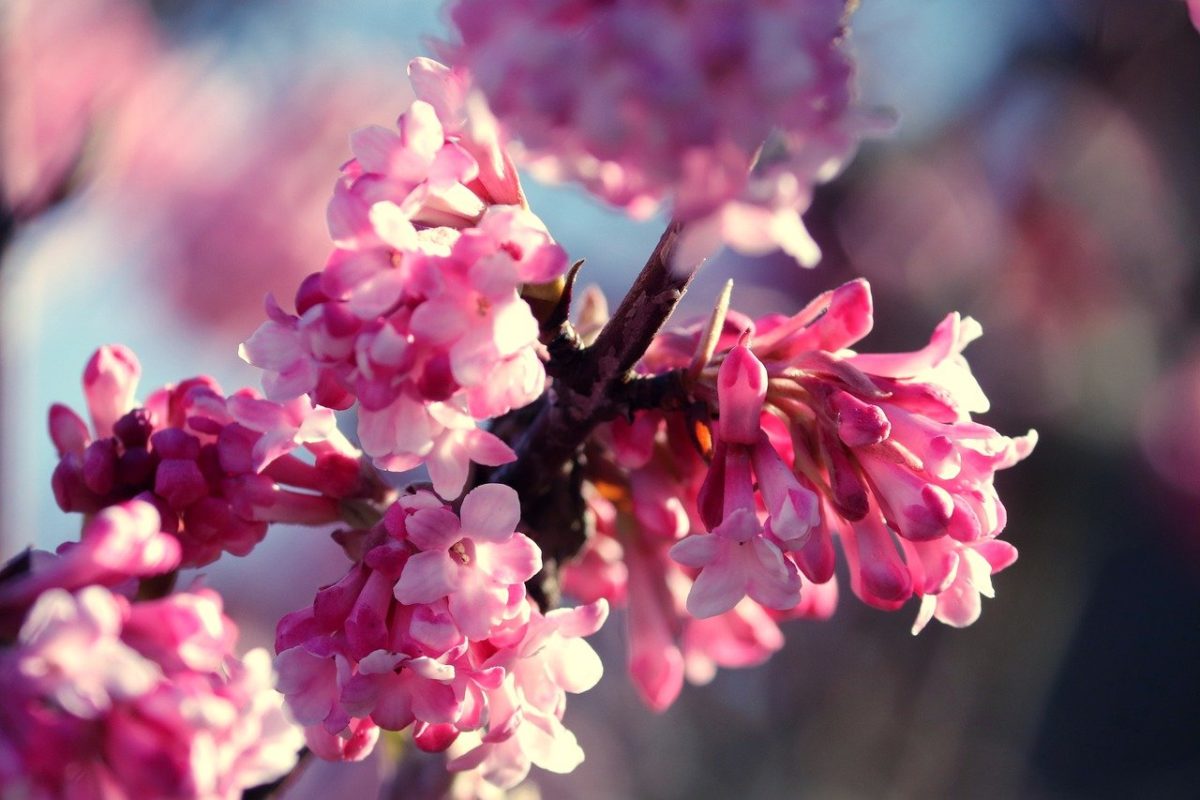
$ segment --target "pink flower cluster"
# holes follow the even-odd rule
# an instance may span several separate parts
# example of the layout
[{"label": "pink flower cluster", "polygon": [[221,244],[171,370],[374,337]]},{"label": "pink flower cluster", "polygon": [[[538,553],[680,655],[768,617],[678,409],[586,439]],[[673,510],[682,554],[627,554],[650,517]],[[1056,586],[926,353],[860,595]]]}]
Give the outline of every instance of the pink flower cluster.
[{"label": "pink flower cluster", "polygon": [[45,800],[52,798],[139,798],[236,800],[244,789],[273,780],[291,770],[304,738],[284,715],[278,694],[272,690],[270,656],[260,648],[239,659],[232,652],[237,630],[223,613],[219,596],[206,590],[182,593],[160,600],[133,604],[101,587],[92,585],[74,594],[62,589],[47,590],[31,608],[14,646],[0,650],[0,679],[6,690],[0,709],[0,795]]},{"label": "pink flower cluster", "polygon": [[0,582],[0,637],[15,634],[28,608],[45,592],[54,589],[74,590],[93,585],[124,589],[138,579],[167,574],[179,566],[182,546],[177,538],[163,531],[159,514],[151,504],[137,499],[105,508],[85,523],[80,542],[67,542],[60,546],[56,554],[29,551],[28,562],[23,569],[11,568],[9,577]]},{"label": "pink flower cluster", "polygon": [[[83,383],[93,428],[66,406],[54,405],[49,414],[50,433],[61,459],[52,477],[55,496],[62,509],[90,514],[133,498],[145,500],[157,508],[164,529],[180,540],[182,566],[200,566],[214,561],[223,551],[245,556],[265,535],[269,521],[318,524],[339,520],[342,499],[369,496],[378,489],[361,471],[358,453],[338,431],[332,411],[314,408],[305,397],[282,403],[269,402],[244,389],[226,398],[214,380],[202,376],[154,391],[141,406],[134,400],[141,369],[132,351],[120,346],[104,346],[95,353],[86,366]],[[314,457],[310,462],[292,453],[301,446]]]},{"label": "pink flower cluster", "polygon": [[436,492],[450,499],[463,490],[471,462],[495,466],[513,459],[512,450],[476,423],[532,402],[543,390],[546,375],[538,355],[538,322],[520,294],[521,285],[554,282],[566,269],[566,255],[524,205],[515,171],[501,148],[486,108],[474,103],[462,76],[437,63],[419,58],[409,69],[418,98],[400,118],[395,131],[376,126],[355,132],[351,141],[355,157],[345,165],[329,208],[329,227],[337,246],[323,271],[308,278],[297,292],[295,316],[269,300],[268,319],[243,346],[243,358],[268,372],[263,382],[269,399],[283,401],[309,394],[317,404],[340,410],[359,403],[359,436],[364,449],[383,470],[403,471],[427,463]]},{"label": "pink flower cluster", "polygon": [[418,747],[441,752],[466,733],[472,745],[448,764],[451,770],[477,770],[488,782],[507,788],[521,781],[533,764],[555,772],[570,772],[584,757],[573,735],[562,724],[566,692],[583,692],[598,680],[602,670],[597,656],[581,638],[598,630],[608,613],[605,601],[542,614],[526,595],[524,585],[541,567],[540,550],[527,536],[515,531],[520,512],[516,492],[500,484],[483,484],[465,495],[458,514],[427,490],[400,498],[375,528],[343,535],[342,542],[359,560],[342,580],[319,591],[312,606],[288,615],[279,624],[276,643],[279,686],[295,719],[306,727],[310,748],[326,759],[358,759],[372,750],[379,728],[398,731],[411,727]]},{"label": "pink flower cluster", "polygon": [[[933,618],[954,626],[970,625],[979,616],[981,596],[993,596],[991,576],[1016,560],[1016,549],[998,538],[1007,517],[993,486],[994,473],[1029,455],[1037,435],[1010,438],[970,419],[970,413],[986,411],[988,404],[960,352],[980,331],[975,321],[952,314],[936,329],[929,345],[911,354],[859,354],[847,349],[870,331],[873,311],[867,283],[856,281],[824,294],[794,317],[775,315],[754,322],[741,316],[727,320],[711,365],[700,372],[692,392],[718,410],[708,465],[689,425],[708,430],[682,413],[642,412],[632,422],[610,425],[608,459],[628,472],[627,483],[599,483],[589,500],[598,528],[577,564],[566,569],[565,587],[583,599],[629,600],[630,670],[647,704],[662,709],[676,697],[685,674],[696,683],[710,678],[714,667],[760,663],[783,643],[775,621],[787,617],[828,617],[837,602],[834,539],[839,538],[850,568],[851,589],[865,602],[891,611],[914,596],[922,598],[914,633]],[[700,337],[694,329],[661,336],[641,367],[650,372],[686,367]],[[631,515],[635,524],[617,524],[619,514]]]},{"label": "pink flower cluster", "polygon": [[450,9],[462,41],[452,49],[454,61],[469,69],[508,132],[521,140],[533,165],[549,178],[578,180],[601,197],[642,218],[668,198],[675,218],[691,222],[680,243],[676,263],[688,268],[724,242],[749,255],[781,248],[808,266],[820,256],[800,219],[816,182],[829,179],[852,154],[861,135],[877,124],[853,104],[853,65],[845,47],[846,0],[773,1],[769,0],[615,0],[457,0]]},{"label": "pink flower cluster", "polygon": [[[860,279],[824,294],[794,317],[765,317],[746,333],[751,347],[736,346],[721,365],[716,388],[723,416],[718,434],[718,454],[724,437],[725,458],[715,457],[707,485],[724,489],[701,498],[701,513],[715,531],[745,507],[728,499],[745,474],[729,469],[738,446],[749,448],[769,522],[762,533],[811,580],[822,583],[833,577],[833,535],[840,537],[850,568],[852,590],[865,602],[886,609],[897,608],[914,595],[923,598],[915,631],[933,617],[958,627],[970,624],[980,615],[980,595],[992,596],[990,576],[1015,561],[1016,549],[998,539],[1007,517],[993,485],[994,472],[1014,465],[1034,448],[1036,433],[1012,439],[970,419],[970,414],[987,411],[988,403],[960,351],[981,333],[976,321],[952,313],[937,327],[927,347],[907,354],[860,354],[847,349],[870,331],[873,312],[868,284]],[[762,434],[749,446],[724,419],[726,411],[737,416],[769,415],[786,422],[780,436]],[[761,380],[761,388],[726,366],[738,362]]]}]

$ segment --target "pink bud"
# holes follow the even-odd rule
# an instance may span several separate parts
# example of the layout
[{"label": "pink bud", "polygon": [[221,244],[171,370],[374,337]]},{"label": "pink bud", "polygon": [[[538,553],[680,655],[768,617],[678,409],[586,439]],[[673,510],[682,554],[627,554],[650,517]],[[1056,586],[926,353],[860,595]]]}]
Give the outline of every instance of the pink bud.
[{"label": "pink bud", "polygon": [[762,429],[761,416],[766,395],[767,375],[765,367],[745,344],[748,335],[743,334],[743,341],[733,348],[721,366],[718,375],[719,425],[719,436],[727,442],[752,445],[756,442]]},{"label": "pink bud", "polygon": [[78,454],[83,452],[84,448],[89,444],[91,438],[85,422],[72,409],[60,404],[53,404],[49,413],[49,426],[50,434],[60,457],[69,452]]},{"label": "pink bud", "polygon": [[83,377],[84,389],[95,432],[98,437],[106,437],[112,434],[113,424],[134,405],[134,397],[141,370],[139,362],[132,351],[120,344],[100,347],[86,365]]},{"label": "pink bud", "polygon": [[866,403],[846,392],[838,391],[833,393],[830,399],[832,407],[836,411],[839,437],[848,447],[860,447],[878,443],[890,436],[891,424],[880,407]]}]

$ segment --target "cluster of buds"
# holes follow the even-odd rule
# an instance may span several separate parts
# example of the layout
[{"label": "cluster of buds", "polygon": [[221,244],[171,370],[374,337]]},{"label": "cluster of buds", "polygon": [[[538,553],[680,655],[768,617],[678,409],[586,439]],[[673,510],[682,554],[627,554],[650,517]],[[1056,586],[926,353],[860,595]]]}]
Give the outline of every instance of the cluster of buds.
[{"label": "cluster of buds", "polygon": [[269,299],[267,320],[243,346],[243,358],[265,370],[264,386],[270,400],[287,401],[308,394],[316,404],[340,410],[359,403],[359,437],[365,451],[382,470],[403,471],[426,463],[436,491],[447,499],[461,494],[472,462],[495,466],[515,458],[510,448],[476,423],[532,402],[545,388],[545,371],[538,355],[539,323],[521,293],[522,285],[554,283],[566,272],[567,257],[525,205],[514,169],[499,144],[485,107],[475,104],[462,76],[437,63],[419,58],[409,69],[418,98],[398,120],[398,132],[376,126],[358,131],[350,140],[355,157],[345,165],[329,208],[329,224],[336,247],[324,270],[303,282],[295,298],[296,314],[289,314]]},{"label": "cluster of buds", "polygon": [[[247,388],[226,397],[213,379],[203,376],[158,389],[140,404],[134,400],[141,369],[133,352],[121,346],[100,347],[87,364],[82,381],[93,428],[67,406],[53,405],[49,416],[51,436],[61,458],[52,478],[55,496],[61,509],[89,514],[137,497],[156,507],[164,529],[177,537],[182,549],[181,567],[210,564],[223,552],[245,556],[265,536],[269,522],[324,524],[340,520],[346,500],[373,497],[380,492],[379,483],[361,471],[358,451],[338,432],[332,411],[315,407],[304,397],[281,404],[264,400]],[[313,458],[307,461],[292,452],[302,446]]]},{"label": "cluster of buds", "polygon": [[649,215],[666,199],[676,220],[690,222],[676,254],[676,264],[689,268],[723,243],[751,255],[781,248],[807,266],[815,265],[820,253],[799,219],[810,203],[813,184],[830,179],[853,153],[861,136],[881,125],[854,104],[853,65],[844,44],[846,0],[817,0],[801,3],[730,0],[698,2],[564,0],[550,3],[527,0],[457,0],[450,11],[462,41],[452,48],[455,62],[469,67],[505,129],[519,139],[533,168],[549,179],[581,181],[591,192],[641,218]]},{"label": "cluster of buds", "polygon": [[15,643],[0,651],[0,676],[6,695],[0,710],[0,795],[38,800],[63,797],[239,800],[244,789],[274,780],[293,768],[302,739],[299,729],[286,720],[278,694],[272,690],[270,656],[262,649],[252,651],[240,660],[232,653],[238,630],[223,613],[219,596],[207,590],[179,593],[164,599],[133,604],[100,586],[90,586],[73,593],[59,587],[43,592],[29,611]]},{"label": "cluster of buds", "polygon": [[406,495],[390,507],[380,524],[370,530],[345,533],[338,538],[358,560],[343,579],[319,591],[312,606],[285,616],[278,627],[276,645],[280,688],[294,717],[305,726],[310,748],[324,758],[353,760],[367,755],[381,729],[397,731],[411,727],[417,747],[442,752],[466,733],[472,745],[447,764],[451,770],[475,770],[494,786],[511,787],[523,779],[533,764],[555,772],[570,772],[584,757],[573,735],[561,724],[566,693],[588,690],[601,677],[600,661],[581,637],[595,633],[608,614],[604,600],[580,607],[542,613],[527,596],[524,584],[542,567],[539,547],[516,529],[520,512],[516,492],[501,484],[482,484],[465,495],[458,514],[428,490]]}]

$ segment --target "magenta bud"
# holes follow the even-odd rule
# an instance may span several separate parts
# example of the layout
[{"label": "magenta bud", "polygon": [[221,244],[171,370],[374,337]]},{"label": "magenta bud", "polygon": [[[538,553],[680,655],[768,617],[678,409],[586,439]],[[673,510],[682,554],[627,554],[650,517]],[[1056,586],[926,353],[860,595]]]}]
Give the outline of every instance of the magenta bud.
[{"label": "magenta bud", "polygon": [[349,308],[348,303],[338,302],[326,302],[322,308],[324,321],[330,335],[338,338],[350,336],[358,332],[362,326],[361,320]]},{"label": "magenta bud", "polygon": [[418,721],[414,728],[414,744],[423,751],[436,753],[445,751],[457,738],[459,731],[454,725],[448,723],[432,724]]},{"label": "magenta bud", "polygon": [[329,298],[322,289],[321,285],[323,272],[316,272],[307,276],[301,283],[295,295],[295,303],[297,315],[302,315],[315,305],[328,302]]},{"label": "magenta bud", "polygon": [[72,409],[60,404],[53,404],[49,412],[49,433],[58,453],[61,457],[69,452],[74,453],[82,453],[84,449],[90,442],[90,433],[84,421]]},{"label": "magenta bud", "polygon": [[454,378],[448,353],[442,352],[427,360],[418,383],[418,388],[423,399],[428,402],[448,400],[460,387]]},{"label": "magenta bud", "polygon": [[113,426],[113,432],[125,448],[144,448],[153,432],[153,428],[147,410],[143,408],[136,408],[121,417]]},{"label": "magenta bud", "polygon": [[82,469],[83,482],[89,490],[100,496],[106,495],[113,490],[117,474],[117,441],[113,438],[105,438],[92,443],[84,450]]},{"label": "magenta bud", "polygon": [[142,448],[127,449],[118,459],[116,481],[117,485],[123,489],[139,490],[152,486],[159,459],[156,455]]},{"label": "magenta bud", "polygon": [[208,494],[208,486],[199,468],[194,460],[182,459],[164,459],[159,465],[155,478],[154,492],[165,499],[172,509],[181,510],[203,498]]},{"label": "magenta bud", "polygon": [[180,459],[193,460],[198,457],[200,449],[200,443],[198,438],[178,428],[169,428],[155,432],[151,437],[151,445],[156,453],[163,459]]}]

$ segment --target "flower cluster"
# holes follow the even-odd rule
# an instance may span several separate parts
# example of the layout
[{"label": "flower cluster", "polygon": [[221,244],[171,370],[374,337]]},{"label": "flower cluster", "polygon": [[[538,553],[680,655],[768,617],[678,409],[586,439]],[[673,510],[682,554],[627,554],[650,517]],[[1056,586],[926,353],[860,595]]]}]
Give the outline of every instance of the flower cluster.
[{"label": "flower cluster", "polygon": [[14,646],[0,650],[0,679],[7,693],[0,709],[0,794],[10,797],[198,798],[237,800],[244,789],[273,780],[292,768],[303,737],[285,718],[278,695],[272,691],[270,659],[264,650],[254,650],[239,660],[232,652],[237,630],[223,613],[219,597],[208,590],[180,593],[161,600],[132,604],[98,585],[73,594],[63,589],[46,590],[31,608]]},{"label": "flower cluster", "polygon": [[[793,617],[829,617],[837,601],[834,538],[841,539],[854,593],[872,606],[895,610],[913,596],[922,598],[914,633],[933,618],[954,626],[970,625],[980,613],[980,596],[992,596],[991,576],[1014,561],[1016,549],[998,538],[1006,517],[993,485],[993,474],[1028,455],[1037,437],[1008,438],[970,419],[970,414],[988,407],[960,352],[978,333],[977,323],[951,315],[938,327],[928,347],[907,354],[859,354],[847,349],[869,332],[873,315],[867,283],[858,280],[820,297],[794,317],[772,316],[756,321],[731,313],[717,333],[713,362],[697,375],[692,392],[718,412],[708,443],[709,425],[682,412],[649,411],[609,424],[604,445],[588,455],[597,466],[595,487],[588,498],[597,529],[577,562],[566,569],[565,586],[578,597],[628,603],[630,673],[647,704],[660,709],[674,701],[685,675],[695,683],[710,679],[716,666],[744,666],[761,662],[783,644],[776,620]],[[662,335],[640,366],[647,374],[686,368],[703,337],[695,328]]]},{"label": "flower cluster", "polygon": [[399,119],[397,132],[376,126],[358,131],[351,140],[355,158],[345,165],[329,208],[329,225],[336,247],[324,270],[305,281],[296,295],[296,315],[285,313],[273,300],[268,303],[269,318],[243,346],[243,358],[267,371],[264,382],[268,398],[284,402],[308,394],[319,405],[340,409],[359,403],[359,436],[364,449],[380,468],[400,472],[427,463],[436,492],[449,499],[461,494],[471,462],[497,466],[515,457],[507,446],[476,423],[532,402],[543,390],[546,374],[538,355],[538,322],[519,292],[523,284],[546,284],[562,277],[567,257],[524,204],[515,171],[500,146],[486,109],[473,103],[463,78],[438,63],[420,59],[409,67],[418,98]]},{"label": "flower cluster", "polygon": [[463,733],[476,737],[472,746],[448,764],[452,770],[478,770],[488,782],[507,788],[523,780],[532,764],[557,772],[570,772],[584,757],[574,737],[561,723],[567,693],[587,690],[600,678],[601,667],[595,653],[579,638],[597,631],[608,613],[605,601],[543,613],[526,596],[524,585],[542,566],[539,547],[516,529],[520,504],[512,488],[486,483],[465,494],[458,514],[427,490],[397,500],[376,528],[342,536],[345,547],[360,558],[344,579],[319,591],[312,606],[288,615],[279,624],[276,645],[280,685],[293,716],[306,727],[310,748],[324,758],[358,759],[371,750],[380,728],[399,731],[411,727],[417,745],[425,750],[443,751]]},{"label": "flower cluster", "polygon": [[[156,390],[140,405],[134,400],[141,369],[132,351],[120,346],[102,346],[84,368],[83,384],[93,428],[67,406],[53,405],[49,415],[50,434],[61,458],[51,481],[60,508],[90,514],[135,497],[147,501],[158,510],[164,529],[176,535],[182,548],[181,566],[200,566],[214,561],[223,551],[245,556],[265,535],[269,521],[323,524],[341,519],[341,500],[375,494],[379,487],[361,473],[357,450],[338,432],[332,411],[316,408],[304,397],[281,404],[263,400],[248,388],[226,397],[213,379],[202,376]],[[292,453],[301,445],[315,457],[311,463]]]},{"label": "flower cluster", "polygon": [[691,222],[675,258],[682,267],[689,267],[724,242],[743,252],[759,254],[780,247],[808,266],[820,257],[799,216],[809,205],[812,185],[831,177],[853,152],[860,136],[875,124],[853,104],[853,66],[844,46],[845,0],[794,2],[596,0],[458,0],[450,10],[462,41],[452,49],[455,62],[468,67],[506,129],[521,140],[534,166],[549,178],[581,180],[593,193],[641,218],[668,198],[675,218]]}]

